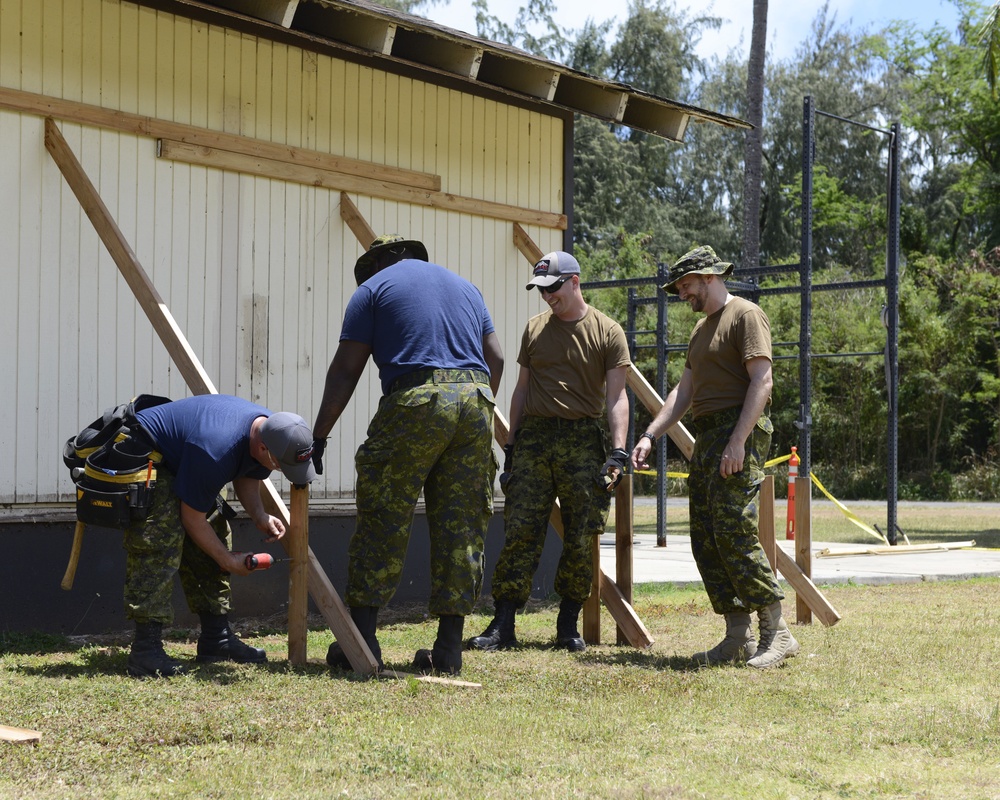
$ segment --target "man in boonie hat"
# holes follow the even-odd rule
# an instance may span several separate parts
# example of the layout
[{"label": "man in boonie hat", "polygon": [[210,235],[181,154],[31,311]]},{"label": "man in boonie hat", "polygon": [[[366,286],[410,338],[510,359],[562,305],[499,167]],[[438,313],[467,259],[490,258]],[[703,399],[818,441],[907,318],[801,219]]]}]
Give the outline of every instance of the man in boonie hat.
[{"label": "man in boonie hat", "polygon": [[[348,303],[337,349],[328,370],[323,398],[313,426],[316,469],[321,470],[326,439],[347,405],[370,357],[377,365],[384,395],[355,456],[357,523],[349,548],[350,560],[345,598],[353,620],[381,669],[381,652],[377,637],[377,616],[393,595],[401,577],[415,506],[423,488],[431,547],[429,611],[439,618],[434,648],[417,650],[412,664],[423,673],[458,674],[461,668],[464,620],[477,601],[483,575],[484,539],[493,508],[493,488],[496,466],[492,448],[494,400],[503,369],[503,354],[482,294],[472,283],[442,266],[429,262],[426,248],[421,242],[393,234],[378,237],[354,265],[358,287]],[[331,667],[352,668],[340,643],[334,641],[326,654]]]},{"label": "man in boonie hat", "polygon": [[734,269],[734,265],[719,258],[711,246],[700,246],[685,254],[671,267],[667,282],[660,287],[665,291],[672,294],[679,294],[675,284],[682,276],[690,274],[719,275],[723,278],[729,277]]},{"label": "man in boonie hat", "polygon": [[408,239],[396,234],[385,234],[375,239],[367,251],[357,259],[354,270],[357,285],[359,286],[374,275],[385,266],[393,264],[405,258],[410,258],[422,261],[429,261],[426,248],[422,242]]},{"label": "man in boonie hat", "polygon": [[[688,479],[692,551],[714,611],[726,618],[726,637],[716,646],[692,657],[701,664],[743,663],[757,669],[778,667],[801,649],[782,617],[781,601],[784,597],[758,539],[759,488],[773,430],[768,413],[772,385],[771,338],[768,318],[754,302],[730,295],[723,279],[733,272],[733,264],[721,260],[710,246],[700,246],[683,255],[672,267],[662,290],[679,295],[694,311],[705,313],[692,330],[684,372],[645,432],[639,438],[631,455],[634,467],[645,469],[654,442],[691,409],[696,439]],[[758,613],[759,642],[752,631],[751,612]]]}]

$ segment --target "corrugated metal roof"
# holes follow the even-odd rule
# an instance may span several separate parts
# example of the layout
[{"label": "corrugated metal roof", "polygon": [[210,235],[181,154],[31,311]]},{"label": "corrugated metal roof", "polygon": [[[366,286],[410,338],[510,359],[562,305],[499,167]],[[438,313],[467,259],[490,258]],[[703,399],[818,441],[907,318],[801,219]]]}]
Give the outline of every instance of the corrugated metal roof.
[{"label": "corrugated metal roof", "polygon": [[485,40],[424,19],[360,0],[139,0],[144,4],[202,18],[213,9],[232,21],[250,22],[257,35],[287,40],[289,36],[300,36],[304,42],[323,43],[351,54],[393,63],[428,74],[426,79],[435,82],[435,76],[445,76],[531,102],[545,104],[633,128],[680,142],[691,120],[744,129],[752,127],[743,120],[653,95],[622,83],[604,80],[505,44]]}]

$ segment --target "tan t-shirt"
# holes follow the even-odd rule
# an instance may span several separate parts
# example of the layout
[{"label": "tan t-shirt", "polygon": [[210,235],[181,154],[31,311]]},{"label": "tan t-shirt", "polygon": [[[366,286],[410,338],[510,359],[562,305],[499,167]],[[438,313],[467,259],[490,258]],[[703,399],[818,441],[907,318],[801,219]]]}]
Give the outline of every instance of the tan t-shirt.
[{"label": "tan t-shirt", "polygon": [[620,325],[596,309],[589,307],[583,319],[564,323],[549,310],[531,318],[524,331],[517,362],[530,371],[525,408],[525,415],[571,419],[600,418],[605,404],[605,378],[609,370],[630,365],[630,358],[626,337]]},{"label": "tan t-shirt", "polygon": [[750,383],[750,377],[745,366],[746,361],[759,357],[772,358],[769,320],[759,306],[741,297],[733,297],[722,309],[698,321],[691,334],[685,367],[692,370],[693,383],[692,410],[694,418],[733,407],[742,406]]}]

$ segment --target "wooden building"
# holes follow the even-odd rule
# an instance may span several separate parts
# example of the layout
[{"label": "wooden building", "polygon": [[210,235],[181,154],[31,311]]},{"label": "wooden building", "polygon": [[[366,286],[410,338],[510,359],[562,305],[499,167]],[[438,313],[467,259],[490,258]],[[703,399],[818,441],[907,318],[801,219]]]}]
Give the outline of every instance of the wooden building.
[{"label": "wooden building", "polygon": [[[191,392],[44,145],[45,119],[51,117],[218,390],[251,399],[275,410],[295,410],[312,423],[353,284],[353,264],[365,247],[360,231],[393,232],[424,241],[431,258],[474,282],[485,295],[512,370],[524,322],[543,307],[537,293],[525,292],[529,252],[572,247],[572,137],[574,113],[592,115],[680,141],[691,119],[738,127],[743,122],[587,76],[555,63],[357,0],[4,0],[0,6],[0,382],[6,421],[0,428],[0,503],[8,520],[67,515],[74,493],[60,454],[64,441],[106,408],[143,391],[179,398]],[[311,488],[314,498],[350,502],[354,484],[353,457],[381,392],[371,365],[330,440],[325,476]],[[512,380],[505,380],[498,406],[506,410]]]}]

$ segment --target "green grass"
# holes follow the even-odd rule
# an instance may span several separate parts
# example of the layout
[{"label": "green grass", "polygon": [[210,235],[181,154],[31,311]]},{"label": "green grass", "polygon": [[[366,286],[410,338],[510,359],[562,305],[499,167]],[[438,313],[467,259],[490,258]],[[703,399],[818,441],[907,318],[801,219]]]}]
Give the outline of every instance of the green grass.
[{"label": "green grass", "polygon": [[[39,745],[0,743],[0,798],[295,798],[625,798],[922,798],[926,800],[1000,798],[1000,701],[995,686],[1000,653],[1000,629],[991,600],[1000,594],[1000,579],[885,586],[838,585],[822,588],[844,619],[830,629],[818,624],[793,627],[803,652],[781,669],[762,672],[736,667],[698,669],[689,656],[717,642],[723,628],[701,589],[643,584],[635,589],[635,608],[656,641],[646,653],[615,645],[614,622],[602,611],[602,641],[580,655],[551,650],[557,606],[535,601],[518,618],[519,652],[466,653],[462,679],[482,684],[480,689],[389,679],[368,681],[315,664],[290,668],[281,618],[244,623],[243,637],[270,652],[267,666],[207,665],[175,680],[139,681],[126,677],[127,638],[120,635],[80,638],[0,632],[0,723],[41,731]],[[993,514],[978,507],[949,506],[907,510],[900,523],[911,534],[935,540],[997,537]],[[436,624],[417,609],[389,609],[380,620],[379,636],[388,666],[406,670],[415,650],[432,644]],[[175,628],[167,639],[168,652],[193,662],[195,634]],[[332,637],[317,618],[310,621],[309,657],[320,662]],[[485,609],[468,619],[466,635],[480,632],[491,616]],[[680,525],[680,510],[671,508],[671,524]]]},{"label": "green grass", "polygon": [[[657,641],[648,653],[604,643],[576,656],[550,649],[557,609],[550,603],[533,604],[517,623],[524,649],[507,653],[466,653],[462,679],[482,683],[481,689],[424,684],[413,680],[365,681],[315,665],[293,670],[285,661],[285,637],[266,624],[246,633],[248,641],[267,648],[272,660],[266,667],[211,665],[170,681],[137,681],[126,677],[124,641],[78,644],[46,637],[0,634],[0,722],[42,731],[39,745],[0,744],[0,797],[7,798],[526,798],[988,798],[1000,796],[1000,768],[995,749],[1000,730],[995,668],[1000,659],[1000,627],[986,598],[1000,591],[997,579],[874,587],[830,587],[826,593],[845,617],[836,627],[795,627],[803,652],[783,669],[761,672],[735,667],[697,669],[688,655],[716,642],[722,626],[700,590],[644,585],[637,588],[635,607]],[[417,614],[396,611],[378,631],[388,665],[405,669],[416,648],[431,644],[435,626]],[[331,636],[318,625],[309,634],[310,657],[321,660]],[[167,645],[174,655],[193,659],[195,643],[184,631]],[[488,614],[471,616],[467,630],[477,633],[488,621]],[[614,626],[603,613],[604,641],[614,641]]]},{"label": "green grass", "polygon": [[[1000,548],[1000,504],[972,503],[901,502],[898,506],[897,524],[912,544],[975,540],[979,547]],[[813,499],[812,503],[811,532],[813,542],[879,545],[881,541],[855,525],[830,501]],[[885,502],[863,501],[841,501],[856,518],[869,526],[887,531],[887,506]],[[672,500],[667,509],[667,535],[687,535],[689,519],[686,501]],[[639,534],[656,534],[656,506],[647,504],[635,504],[633,512],[633,530]],[[785,539],[787,508],[786,500],[777,500],[775,504],[776,535],[778,539]],[[609,519],[608,532],[614,530],[615,515],[613,507]],[[904,543],[903,536],[899,534],[898,543]]]}]

